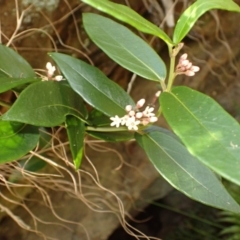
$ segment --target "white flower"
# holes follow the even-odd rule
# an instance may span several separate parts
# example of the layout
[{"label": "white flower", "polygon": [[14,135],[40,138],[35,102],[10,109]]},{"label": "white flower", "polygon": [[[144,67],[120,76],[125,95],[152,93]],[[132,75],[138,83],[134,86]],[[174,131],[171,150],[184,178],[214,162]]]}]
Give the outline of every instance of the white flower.
[{"label": "white flower", "polygon": [[115,115],[115,117],[111,117],[110,120],[112,120],[112,123],[109,125],[113,126],[116,126],[118,128],[120,125],[122,121],[122,118],[119,118],[119,116]]},{"label": "white flower", "polygon": [[135,117],[132,117],[128,118],[128,119],[126,123],[127,128],[128,126],[128,130],[133,130],[137,131],[138,130],[138,126],[140,123],[140,121],[135,119]]},{"label": "white flower", "polygon": [[129,118],[129,115],[125,115],[125,116],[121,118],[121,125],[125,125]]},{"label": "white flower", "polygon": [[155,114],[151,112],[155,111],[154,110],[154,108],[152,107],[147,106],[145,110],[143,111],[143,115],[146,117],[151,117],[155,116]]}]

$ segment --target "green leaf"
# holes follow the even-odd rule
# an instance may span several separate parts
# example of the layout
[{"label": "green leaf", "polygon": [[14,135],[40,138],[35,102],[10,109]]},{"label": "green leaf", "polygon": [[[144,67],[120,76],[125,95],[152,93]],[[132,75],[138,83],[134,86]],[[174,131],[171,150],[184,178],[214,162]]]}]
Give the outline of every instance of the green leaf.
[{"label": "green leaf", "polygon": [[84,147],[85,126],[85,123],[77,118],[73,116],[70,115],[66,117],[66,125],[68,137],[70,145],[71,152],[72,154],[73,160],[76,170],[80,167],[83,155]]},{"label": "green leaf", "polygon": [[111,58],[119,64],[125,68],[147,79],[159,82],[159,81],[163,81],[166,77],[166,68],[164,63],[155,51],[145,42],[139,37],[122,25],[111,20],[105,17],[95,14],[89,13],[85,13],[83,16],[84,27],[90,37],[94,42],[99,47]]},{"label": "green leaf", "polygon": [[126,6],[109,1],[103,0],[82,0],[82,2],[84,2],[101,11],[107,13],[115,18],[128,24],[145,33],[151,34],[156,36],[160,38],[164,41],[169,45],[172,45],[172,41],[164,31],[144,18],[136,12],[130,8]]},{"label": "green leaf", "polygon": [[0,121],[0,162],[1,164],[19,159],[20,158],[26,154],[31,150],[37,145],[39,139],[39,135],[38,128],[32,126],[14,122],[10,122]]},{"label": "green leaf", "polygon": [[132,139],[133,139],[133,133],[128,131],[124,132],[105,132],[91,131],[87,131],[87,134],[98,139],[100,139],[109,142],[115,142],[128,141]]},{"label": "green leaf", "polygon": [[40,81],[41,79],[31,77],[29,78],[15,78],[5,77],[1,77],[0,80],[0,93],[7,91],[16,87],[18,87],[25,84],[29,83],[36,82]]},{"label": "green leaf", "polygon": [[20,95],[8,112],[1,116],[3,120],[20,122],[38,126],[53,127],[62,124],[65,120],[65,116],[71,114],[83,119],[87,117],[87,113],[82,100],[68,85],[63,82],[47,81],[44,81],[32,84],[25,89]]},{"label": "green leaf", "polygon": [[111,123],[111,121],[109,117],[109,116],[104,115],[104,114],[96,109],[94,109],[90,112],[88,120],[89,121],[91,126],[98,127],[109,127]]},{"label": "green leaf", "polygon": [[203,94],[186,87],[175,87],[171,93],[167,92],[162,93],[160,97],[160,103],[162,107],[163,114],[168,123],[183,142],[191,153],[217,173],[227,179],[240,185],[240,127],[237,121],[233,118],[217,103],[211,98]]},{"label": "green leaf", "polygon": [[184,146],[169,135],[163,132],[150,132],[144,135],[136,134],[135,136],[138,143],[145,151],[150,160],[158,171],[171,185],[191,198],[208,205],[218,208],[230,211],[240,213],[240,208],[238,205],[227,192],[212,171],[207,168],[190,154]]},{"label": "green leaf", "polygon": [[133,101],[129,95],[118,85],[112,81],[107,78],[100,70],[82,61],[67,55],[62,54],[58,53],[51,53],[50,55],[54,60],[57,64],[68,81],[73,90],[77,92],[85,101],[98,110],[104,113],[105,115],[110,116],[118,115],[121,116],[125,115],[125,106],[130,104],[131,105],[135,105]]},{"label": "green leaf", "polygon": [[0,44],[0,76],[6,76],[14,78],[22,78],[35,77],[35,73],[29,63],[17,53],[13,50],[12,49]]},{"label": "green leaf", "polygon": [[236,3],[231,0],[197,0],[196,2],[192,4],[189,8],[186,9],[180,17],[175,27],[174,33],[173,36],[173,41],[176,45],[177,44],[182,41],[182,39],[186,36],[200,16],[204,14],[206,12],[212,9],[220,9],[229,11],[233,11],[240,12],[240,8]]}]

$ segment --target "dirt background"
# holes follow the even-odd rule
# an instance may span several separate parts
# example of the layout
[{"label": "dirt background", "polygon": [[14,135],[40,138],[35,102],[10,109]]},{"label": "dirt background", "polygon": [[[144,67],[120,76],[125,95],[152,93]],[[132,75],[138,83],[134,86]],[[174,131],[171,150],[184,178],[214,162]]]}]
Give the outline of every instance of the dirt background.
[{"label": "dirt background", "polygon": [[[134,220],[134,216],[152,201],[166,196],[172,189],[159,175],[152,166],[143,152],[134,142],[115,144],[94,142],[90,137],[86,141],[86,149],[82,169],[78,172],[73,171],[64,129],[50,131],[56,139],[54,147],[47,152],[48,165],[37,175],[25,175],[17,163],[9,164],[0,168],[1,186],[0,207],[2,211],[1,217],[0,240],[7,240],[55,239],[62,240],[68,239],[74,240],[79,239],[106,240],[120,224],[129,235],[140,235],[145,239],[149,239],[132,228],[125,220]],[[44,1],[16,0],[0,0],[1,40],[3,44],[11,43],[10,46],[20,53],[36,69],[44,69],[48,59],[47,52],[57,51],[72,55],[98,67],[111,79],[126,89],[133,75],[116,64],[91,42],[82,27],[81,16],[83,12],[99,12],[75,0]],[[240,14],[221,11],[211,11],[200,19],[194,28],[184,40],[185,46],[182,51],[188,53],[194,64],[200,66],[201,70],[197,75],[192,78],[181,76],[176,81],[176,85],[183,84],[206,93],[214,98],[238,120],[240,116],[239,57],[240,50],[239,46],[240,32],[238,25]],[[177,19],[182,11],[191,1],[176,1],[173,14],[166,11],[166,7],[161,0],[118,0],[117,2],[129,5],[140,14],[154,23],[162,26],[167,33],[172,34],[171,19]],[[158,88],[155,83],[136,77],[131,94],[135,100],[146,98],[149,102]],[[153,46],[168,65],[167,48],[163,42],[148,35],[138,33],[134,30]],[[12,169],[18,171],[20,176],[17,183],[11,184],[7,182],[12,175]],[[12,93],[1,94],[1,99],[11,101]],[[16,22],[17,10],[24,15],[21,22]],[[160,118],[159,125],[167,126]],[[156,235],[158,240],[162,235]],[[235,1],[240,5],[240,0]],[[16,32],[17,23],[19,27]]]}]

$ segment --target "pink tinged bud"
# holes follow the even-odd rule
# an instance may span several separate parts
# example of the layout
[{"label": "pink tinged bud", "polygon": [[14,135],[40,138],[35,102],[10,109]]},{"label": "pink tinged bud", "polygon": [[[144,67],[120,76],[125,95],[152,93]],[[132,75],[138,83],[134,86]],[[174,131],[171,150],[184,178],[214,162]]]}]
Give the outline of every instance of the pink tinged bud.
[{"label": "pink tinged bud", "polygon": [[180,60],[186,60],[188,56],[187,53],[183,53],[185,54],[181,55]]},{"label": "pink tinged bud", "polygon": [[187,70],[185,73],[185,75],[190,76],[194,76],[195,74],[195,72],[190,70]]},{"label": "pink tinged bud", "polygon": [[181,63],[181,65],[185,67],[190,63],[189,60],[183,60]]},{"label": "pink tinged bud", "polygon": [[186,69],[184,66],[178,65],[176,69],[178,73],[179,72],[184,72]]},{"label": "pink tinged bud", "polygon": [[191,69],[191,71],[196,72],[197,72],[201,69],[197,66],[192,66]]},{"label": "pink tinged bud", "polygon": [[127,105],[125,108],[126,111],[129,112],[132,110],[132,106],[131,105]]},{"label": "pink tinged bud", "polygon": [[142,112],[138,112],[137,114],[136,112],[136,118],[138,118],[138,119],[143,117],[143,113]]},{"label": "pink tinged bud", "polygon": [[161,91],[157,91],[159,92],[156,92],[155,97],[159,98],[158,97],[160,96],[161,92]]},{"label": "pink tinged bud", "polygon": [[155,116],[151,117],[150,118],[150,122],[152,123],[157,121],[159,119]]},{"label": "pink tinged bud", "polygon": [[140,108],[143,107],[144,103],[145,105],[145,99],[141,99],[137,102],[136,107],[136,108]]},{"label": "pink tinged bud", "polygon": [[132,110],[127,114],[131,117],[135,116],[135,111]]},{"label": "pink tinged bud", "polygon": [[190,61],[187,66],[186,64],[186,69],[189,70],[193,70],[191,69],[192,67],[192,63]]}]

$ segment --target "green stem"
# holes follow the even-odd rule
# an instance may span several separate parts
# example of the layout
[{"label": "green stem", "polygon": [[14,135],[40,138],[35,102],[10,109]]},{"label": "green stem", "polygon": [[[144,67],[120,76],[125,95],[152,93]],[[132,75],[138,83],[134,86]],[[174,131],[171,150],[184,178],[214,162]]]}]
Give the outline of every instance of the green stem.
[{"label": "green stem", "polygon": [[123,131],[121,132],[125,131],[129,131],[124,127],[115,128],[113,127],[93,127],[87,126],[86,129],[88,131],[103,132],[116,132]]},{"label": "green stem", "polygon": [[170,64],[169,73],[167,87],[166,91],[170,92],[175,78],[175,63],[176,57],[173,53],[172,55],[172,48],[169,47]]},{"label": "green stem", "polygon": [[11,106],[12,105],[4,101],[0,100],[0,106],[7,107],[5,108],[10,108]]}]

